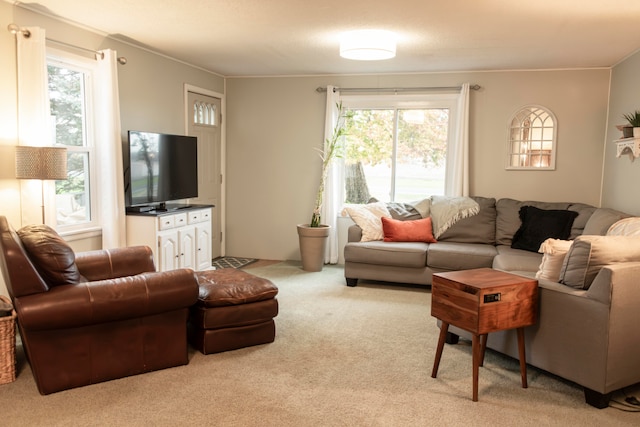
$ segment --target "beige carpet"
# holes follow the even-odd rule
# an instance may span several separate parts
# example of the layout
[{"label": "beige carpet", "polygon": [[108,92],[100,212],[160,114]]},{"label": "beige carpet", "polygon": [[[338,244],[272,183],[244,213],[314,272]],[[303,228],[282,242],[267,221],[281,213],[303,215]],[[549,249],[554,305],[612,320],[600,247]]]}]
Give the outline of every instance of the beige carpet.
[{"label": "beige carpet", "polygon": [[479,402],[471,402],[471,358],[469,342],[445,347],[437,380],[430,377],[438,330],[430,313],[429,289],[365,284],[353,288],[345,287],[342,268],[331,266],[318,273],[303,272],[298,264],[287,262],[248,270],[253,273],[271,279],[279,288],[280,315],[276,318],[277,335],[275,343],[207,356],[191,350],[189,365],[42,396],[38,394],[30,369],[19,349],[20,369],[16,382],[0,386],[0,426],[147,426],[203,425],[220,426],[528,426],[640,426],[640,414],[609,408],[600,411],[585,404],[581,388],[533,368],[529,369],[529,389],[521,389],[518,362],[489,350],[480,372]]}]

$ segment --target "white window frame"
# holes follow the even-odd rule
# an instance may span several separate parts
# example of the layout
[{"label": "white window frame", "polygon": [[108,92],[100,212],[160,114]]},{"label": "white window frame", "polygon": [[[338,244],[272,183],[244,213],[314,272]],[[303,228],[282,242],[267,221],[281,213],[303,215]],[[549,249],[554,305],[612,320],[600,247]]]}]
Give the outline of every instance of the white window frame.
[{"label": "white window frame", "polygon": [[[57,212],[53,203],[54,208],[50,217],[55,219],[56,223],[55,228],[62,236],[76,235],[77,238],[87,237],[79,234],[91,232],[91,236],[101,229],[99,202],[99,194],[97,176],[95,121],[99,119],[95,115],[94,108],[95,76],[97,69],[97,64],[95,60],[67,52],[63,50],[48,47],[46,56],[47,66],[52,65],[59,66],[81,72],[85,75],[85,120],[86,146],[80,147],[66,146],[68,153],[77,152],[88,153],[89,161],[89,170],[90,214],[90,221],[71,225],[57,225]],[[56,200],[53,193],[51,200]]]},{"label": "white window frame", "polygon": [[[455,134],[455,123],[459,116],[458,111],[458,105],[459,93],[426,93],[428,94],[380,95],[341,95],[341,99],[343,106],[348,109],[449,109],[448,137],[447,146],[450,147],[450,140]],[[393,193],[395,186],[395,164],[396,160],[395,155],[395,146],[397,142],[397,135],[394,135],[393,171],[391,186]]]}]

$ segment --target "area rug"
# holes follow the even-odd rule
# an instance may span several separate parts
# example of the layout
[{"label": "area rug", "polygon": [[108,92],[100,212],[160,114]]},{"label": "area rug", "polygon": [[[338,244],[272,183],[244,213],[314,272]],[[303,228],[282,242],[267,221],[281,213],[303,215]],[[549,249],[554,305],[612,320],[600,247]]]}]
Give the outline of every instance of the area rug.
[{"label": "area rug", "polygon": [[216,268],[241,268],[246,266],[258,260],[252,258],[245,258],[225,256],[212,260],[212,266]]}]

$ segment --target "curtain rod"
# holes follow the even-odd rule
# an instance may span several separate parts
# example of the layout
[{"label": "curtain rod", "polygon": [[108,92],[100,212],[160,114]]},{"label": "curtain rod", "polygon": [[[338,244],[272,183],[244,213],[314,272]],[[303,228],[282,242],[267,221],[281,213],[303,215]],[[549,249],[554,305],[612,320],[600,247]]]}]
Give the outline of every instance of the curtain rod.
[{"label": "curtain rod", "polygon": [[[333,91],[348,92],[406,92],[442,90],[461,90],[462,86],[449,86],[447,87],[409,87],[387,88],[344,88],[334,87]],[[477,84],[472,84],[474,85],[470,85],[470,89],[475,90],[481,89],[481,86]],[[327,91],[326,87],[319,87],[315,90],[320,93]]]},{"label": "curtain rod", "polygon": [[[71,44],[57,40],[46,37],[46,41],[47,41],[74,49],[92,53],[97,56],[100,56],[101,59],[104,59],[104,53],[99,51],[94,50]],[[29,30],[25,28],[22,28],[13,23],[9,24],[7,28],[9,32],[15,35],[19,33],[23,35],[25,38],[29,38],[31,34]],[[118,57],[117,59],[118,63],[124,65],[127,63],[127,59],[124,57]]]}]

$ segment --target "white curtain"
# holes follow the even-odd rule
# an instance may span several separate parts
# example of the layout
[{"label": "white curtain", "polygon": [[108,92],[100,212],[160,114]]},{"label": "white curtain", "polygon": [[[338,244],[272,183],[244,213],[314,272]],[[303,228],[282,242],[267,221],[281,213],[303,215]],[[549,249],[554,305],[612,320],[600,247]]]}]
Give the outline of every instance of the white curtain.
[{"label": "white curtain", "polygon": [[100,52],[103,56],[97,55],[98,67],[96,79],[96,94],[95,101],[96,119],[96,150],[98,162],[98,185],[100,197],[99,202],[102,226],[102,245],[104,249],[126,246],[126,224],[124,200],[124,185],[122,155],[122,148],[116,51],[107,49]]},{"label": "white curtain", "polygon": [[458,197],[469,195],[469,131],[468,127],[469,117],[469,83],[464,83],[461,88],[457,103],[457,112],[456,129],[454,129],[453,136],[450,140],[447,152],[447,161],[445,183],[445,195]]},{"label": "white curtain", "polygon": [[[322,223],[331,226],[325,256],[325,263],[336,264],[338,260],[337,215],[344,198],[344,191],[343,180],[344,170],[343,163],[341,158],[334,158],[329,166],[321,212]],[[336,124],[338,120],[338,112],[336,106],[340,99],[340,93],[336,90],[334,86],[327,86],[324,141],[331,139]]]},{"label": "white curtain", "polygon": [[[18,145],[39,146],[45,146],[50,145],[49,121],[50,113],[48,94],[48,80],[46,64],[46,45],[45,30],[37,27],[29,27],[30,37],[26,37],[21,33],[16,34],[17,48],[18,116]],[[53,183],[46,181],[42,183],[32,180],[20,180],[21,194],[21,224],[38,224],[43,222],[40,206],[42,189],[52,188]],[[45,224],[50,216],[50,212],[46,211]]]}]

